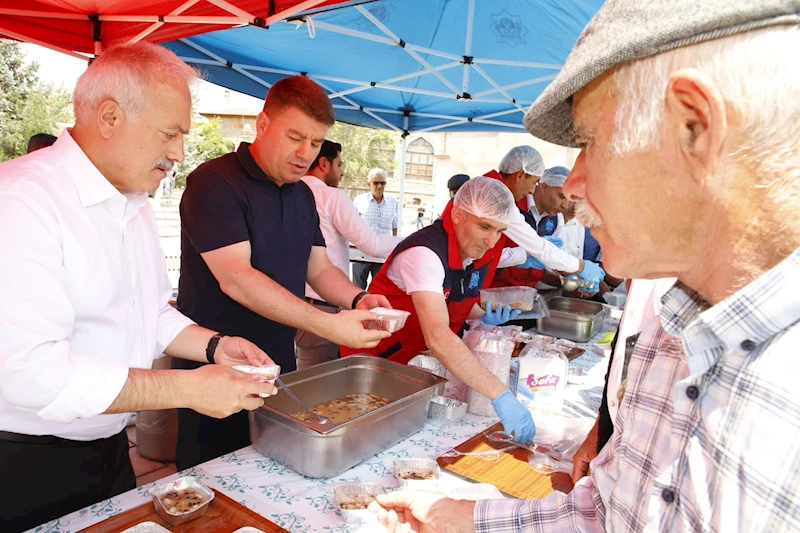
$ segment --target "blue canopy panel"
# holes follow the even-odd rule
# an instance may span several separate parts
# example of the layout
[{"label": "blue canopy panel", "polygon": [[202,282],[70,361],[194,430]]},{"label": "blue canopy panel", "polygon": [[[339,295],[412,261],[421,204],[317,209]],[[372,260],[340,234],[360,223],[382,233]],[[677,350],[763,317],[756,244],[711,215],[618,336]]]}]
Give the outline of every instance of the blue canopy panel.
[{"label": "blue canopy panel", "polygon": [[205,71],[210,82],[261,98],[276,80],[302,72],[321,84],[330,94],[339,121],[365,126],[411,131],[522,131],[521,121],[524,112],[558,72],[584,26],[602,4],[602,0],[428,0],[380,0],[274,24],[266,29],[251,26],[228,29],[165,43],[182,58]]}]

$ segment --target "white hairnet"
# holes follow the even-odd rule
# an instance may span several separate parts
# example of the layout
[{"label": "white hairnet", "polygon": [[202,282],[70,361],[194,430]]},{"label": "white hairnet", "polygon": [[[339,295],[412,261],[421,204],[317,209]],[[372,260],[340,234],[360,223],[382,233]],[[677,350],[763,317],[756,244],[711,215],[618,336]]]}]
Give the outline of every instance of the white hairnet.
[{"label": "white hairnet", "polygon": [[498,171],[504,174],[511,174],[520,170],[524,170],[525,174],[541,177],[545,168],[543,158],[541,154],[531,146],[523,145],[512,148],[504,157],[499,164]]},{"label": "white hairnet", "polygon": [[500,180],[484,177],[474,177],[460,187],[454,198],[454,205],[470,213],[479,218],[484,218],[494,220],[504,224],[508,222],[516,207],[513,196],[509,188]]},{"label": "white hairnet", "polygon": [[562,166],[556,166],[550,168],[545,171],[540,180],[540,183],[544,183],[554,187],[563,187],[570,170]]}]

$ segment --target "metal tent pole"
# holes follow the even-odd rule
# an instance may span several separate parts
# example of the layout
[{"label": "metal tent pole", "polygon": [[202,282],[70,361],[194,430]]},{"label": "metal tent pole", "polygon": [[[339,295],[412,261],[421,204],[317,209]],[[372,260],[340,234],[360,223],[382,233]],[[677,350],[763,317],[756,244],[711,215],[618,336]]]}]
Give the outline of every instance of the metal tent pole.
[{"label": "metal tent pole", "polygon": [[407,154],[408,140],[409,132],[408,130],[409,118],[406,114],[403,121],[403,133],[401,134],[403,142],[400,169],[400,181],[398,215],[398,235],[402,236],[404,206],[405,182],[405,174]]}]

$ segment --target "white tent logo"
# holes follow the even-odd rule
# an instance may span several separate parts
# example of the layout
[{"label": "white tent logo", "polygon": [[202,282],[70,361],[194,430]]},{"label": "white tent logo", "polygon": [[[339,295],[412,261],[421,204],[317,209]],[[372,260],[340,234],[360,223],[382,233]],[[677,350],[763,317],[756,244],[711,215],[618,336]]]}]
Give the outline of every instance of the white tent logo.
[{"label": "white tent logo", "polygon": [[498,14],[492,16],[491,30],[496,35],[498,42],[507,44],[513,47],[519,44],[525,44],[525,36],[528,31],[521,23],[521,17],[511,14],[504,9]]}]

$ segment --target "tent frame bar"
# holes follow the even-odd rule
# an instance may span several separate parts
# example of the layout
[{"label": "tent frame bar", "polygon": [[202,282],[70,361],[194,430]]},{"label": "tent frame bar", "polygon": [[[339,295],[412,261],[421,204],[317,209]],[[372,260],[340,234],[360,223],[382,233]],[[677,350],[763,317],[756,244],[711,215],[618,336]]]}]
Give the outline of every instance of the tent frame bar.
[{"label": "tent frame bar", "polygon": [[[26,17],[59,20],[71,20],[91,22],[95,24],[105,22],[149,22],[153,24],[126,42],[138,42],[151,34],[165,24],[198,24],[239,26],[245,24],[256,24],[260,26],[267,26],[313,8],[325,2],[325,0],[306,0],[262,20],[250,13],[235,6],[225,0],[189,0],[166,15],[120,15],[86,14],[52,11],[39,11],[19,9],[0,8],[0,15],[11,17]],[[6,28],[0,25],[0,34],[22,41],[35,44],[82,59],[90,59],[86,55],[59,47]],[[201,1],[213,5],[231,14],[233,16],[189,16],[180,14]],[[98,41],[95,41],[95,55],[99,55],[102,49]]]}]

